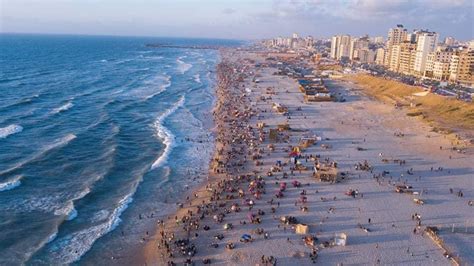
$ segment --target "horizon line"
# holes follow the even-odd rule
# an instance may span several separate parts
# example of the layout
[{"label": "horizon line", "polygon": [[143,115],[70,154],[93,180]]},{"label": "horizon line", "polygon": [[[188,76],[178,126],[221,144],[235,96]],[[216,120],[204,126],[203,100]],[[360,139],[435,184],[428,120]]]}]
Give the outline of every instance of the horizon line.
[{"label": "horizon line", "polygon": [[213,40],[236,41],[251,41],[262,40],[265,38],[255,39],[234,39],[230,38],[208,37],[203,37],[181,36],[174,36],[152,35],[133,35],[111,34],[102,34],[80,33],[62,33],[40,32],[8,32],[0,31],[0,35],[42,35],[65,36],[76,36],[99,37],[114,37],[149,38],[169,38],[192,39]]}]

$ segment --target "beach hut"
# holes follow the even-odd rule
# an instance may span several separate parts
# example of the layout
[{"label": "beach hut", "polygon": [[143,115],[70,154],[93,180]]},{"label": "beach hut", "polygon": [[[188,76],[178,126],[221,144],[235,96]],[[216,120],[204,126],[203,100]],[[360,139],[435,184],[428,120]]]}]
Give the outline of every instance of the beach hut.
[{"label": "beach hut", "polygon": [[337,246],[346,246],[347,242],[347,234],[343,233],[336,233],[334,239],[334,244]]},{"label": "beach hut", "polygon": [[306,224],[298,224],[295,226],[295,230],[296,234],[305,235],[309,233],[309,226]]}]

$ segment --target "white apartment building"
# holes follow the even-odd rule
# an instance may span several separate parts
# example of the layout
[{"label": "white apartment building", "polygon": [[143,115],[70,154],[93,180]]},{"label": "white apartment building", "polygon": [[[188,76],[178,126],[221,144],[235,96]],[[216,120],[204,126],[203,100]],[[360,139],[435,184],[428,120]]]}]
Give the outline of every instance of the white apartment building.
[{"label": "white apartment building", "polygon": [[350,35],[338,35],[332,37],[331,46],[331,57],[335,59],[339,60],[344,57],[349,58],[350,58],[351,37]]},{"label": "white apartment building", "polygon": [[416,53],[414,65],[414,73],[420,76],[424,75],[428,54],[434,51],[437,44],[439,35],[437,33],[433,32],[422,31],[418,33]]},{"label": "white apartment building", "polygon": [[331,58],[336,59],[338,53],[337,53],[340,41],[340,36],[333,36],[331,42],[331,50],[330,54]]}]

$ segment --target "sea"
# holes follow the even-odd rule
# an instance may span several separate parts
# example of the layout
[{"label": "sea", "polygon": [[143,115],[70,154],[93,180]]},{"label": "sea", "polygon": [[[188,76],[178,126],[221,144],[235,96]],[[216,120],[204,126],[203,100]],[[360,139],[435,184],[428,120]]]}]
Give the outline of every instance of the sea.
[{"label": "sea", "polygon": [[[159,218],[174,211],[177,203],[189,188],[205,179],[214,145],[212,110],[214,101],[215,69],[220,59],[218,49],[193,49],[192,46],[239,46],[242,42],[229,40],[134,37],[10,34],[0,34],[0,264],[52,265],[65,264],[110,264],[109,259],[126,255],[127,251],[141,245],[146,230],[150,230]],[[172,47],[151,47],[146,44],[166,44]]]}]

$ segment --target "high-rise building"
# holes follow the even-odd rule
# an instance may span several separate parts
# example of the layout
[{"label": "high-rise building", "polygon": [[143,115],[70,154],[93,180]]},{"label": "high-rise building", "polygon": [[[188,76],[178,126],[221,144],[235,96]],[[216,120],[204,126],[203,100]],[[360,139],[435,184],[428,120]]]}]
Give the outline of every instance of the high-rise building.
[{"label": "high-rise building", "polygon": [[410,42],[411,41],[406,41],[400,44],[399,43],[400,48],[399,55],[399,61],[398,72],[406,75],[410,75],[413,74],[415,57],[416,55],[416,43]]},{"label": "high-rise building", "polygon": [[340,36],[333,36],[331,42],[331,53],[330,51],[331,58],[336,59],[338,53],[337,53],[340,41]]},{"label": "high-rise building", "polygon": [[445,38],[444,43],[445,45],[449,46],[453,46],[455,43],[455,39],[452,37],[449,36]]},{"label": "high-rise building", "polygon": [[449,79],[449,75],[450,63],[453,55],[453,51],[451,49],[442,47],[437,47],[435,51],[428,54],[427,59],[424,75],[426,77],[433,78],[440,81]]},{"label": "high-rise building", "polygon": [[335,59],[339,60],[343,58],[350,58],[351,35],[338,35],[332,37],[331,46],[331,57]]},{"label": "high-rise building", "polygon": [[400,59],[401,45],[399,44],[394,44],[396,45],[392,45],[390,51],[390,55],[389,60],[390,58],[389,64],[389,68],[391,71],[398,72],[399,70],[400,63]]},{"label": "high-rise building", "polygon": [[418,32],[416,55],[414,67],[414,74],[420,76],[424,75],[428,54],[434,51],[437,44],[439,35],[434,32],[422,31]]},{"label": "high-rise building", "polygon": [[454,54],[449,67],[450,73],[449,80],[452,82],[458,83],[462,85],[467,86],[474,87],[474,50],[468,49],[464,49]]},{"label": "high-rise building", "polygon": [[386,65],[384,64],[385,56],[385,49],[383,48],[378,48],[376,51],[375,62],[376,64],[381,65]]},{"label": "high-rise building", "polygon": [[407,30],[400,24],[398,24],[396,28],[391,28],[388,33],[388,37],[387,40],[385,57],[384,61],[385,65],[390,67],[391,61],[392,63],[391,57],[392,51],[392,46],[397,45],[406,40],[407,32]]},{"label": "high-rise building", "polygon": [[449,79],[450,82],[456,82],[457,78],[458,69],[459,65],[459,61],[460,57],[459,52],[454,52],[451,58],[449,69],[450,74]]},{"label": "high-rise building", "polygon": [[375,53],[373,50],[367,49],[356,49],[354,55],[355,53],[355,58],[361,63],[367,63],[369,64],[374,63],[375,59]]},{"label": "high-rise building", "polygon": [[340,42],[338,54],[338,59],[347,58],[351,57],[350,56],[350,52],[351,36],[349,35],[343,35]]},{"label": "high-rise building", "polygon": [[352,59],[359,58],[357,59],[361,58],[357,55],[358,53],[358,51],[367,50],[369,50],[369,37],[367,36],[360,38],[352,38],[350,44],[349,55],[349,59],[354,60]]}]

